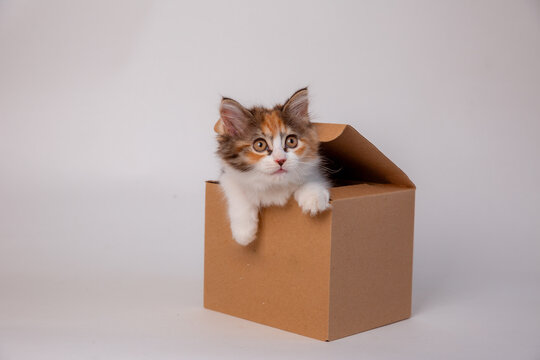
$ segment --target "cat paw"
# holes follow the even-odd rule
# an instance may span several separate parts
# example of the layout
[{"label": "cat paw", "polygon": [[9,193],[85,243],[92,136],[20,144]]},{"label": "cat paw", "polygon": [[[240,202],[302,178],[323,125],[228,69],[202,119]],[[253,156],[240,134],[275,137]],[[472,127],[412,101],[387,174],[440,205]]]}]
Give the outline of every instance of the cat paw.
[{"label": "cat paw", "polygon": [[295,198],[302,209],[303,213],[309,214],[313,216],[325,210],[330,207],[329,200],[330,197],[329,192],[326,188],[319,186],[311,186],[307,185],[299,189],[295,194]]},{"label": "cat paw", "polygon": [[247,246],[249,244],[255,239],[257,230],[257,226],[235,224],[231,224],[231,228],[233,237],[235,241],[239,244],[243,246]]}]

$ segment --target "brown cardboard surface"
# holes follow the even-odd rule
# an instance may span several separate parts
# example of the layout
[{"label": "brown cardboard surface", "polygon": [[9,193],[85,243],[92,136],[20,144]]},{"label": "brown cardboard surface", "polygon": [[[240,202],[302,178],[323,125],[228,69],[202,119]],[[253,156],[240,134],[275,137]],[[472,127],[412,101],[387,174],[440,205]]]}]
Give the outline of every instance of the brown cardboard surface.
[{"label": "brown cardboard surface", "polygon": [[410,317],[412,280],[412,258],[415,186],[404,173],[369,142],[348,125],[334,124],[317,124],[323,152],[337,168],[333,174],[335,186],[331,189],[331,209],[315,217],[304,215],[293,198],[283,207],[261,208],[258,238],[247,247],[240,246],[232,239],[226,209],[226,203],[218,182],[206,182],[204,307],[322,340],[332,340]]},{"label": "brown cardboard surface", "polygon": [[329,339],[332,340],[404,319],[410,317],[411,299],[414,210],[414,189],[404,189],[396,191],[392,190],[371,195],[333,201],[332,247],[331,256]]},{"label": "brown cardboard surface", "polygon": [[285,207],[269,207],[261,211],[258,237],[255,242],[246,247],[236,244],[232,238],[221,188],[216,183],[207,183],[206,203],[204,301],[205,307],[236,316],[323,340],[327,337],[329,304],[328,287],[330,276],[330,253],[331,211],[315,218],[304,216],[292,198]]}]

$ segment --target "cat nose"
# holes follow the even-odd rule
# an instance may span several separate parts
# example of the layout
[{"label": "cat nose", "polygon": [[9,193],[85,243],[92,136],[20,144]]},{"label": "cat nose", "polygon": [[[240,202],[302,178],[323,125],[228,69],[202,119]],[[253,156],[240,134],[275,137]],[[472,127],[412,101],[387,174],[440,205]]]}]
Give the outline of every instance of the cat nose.
[{"label": "cat nose", "polygon": [[285,163],[286,159],[277,159],[279,160],[274,160],[281,166]]}]

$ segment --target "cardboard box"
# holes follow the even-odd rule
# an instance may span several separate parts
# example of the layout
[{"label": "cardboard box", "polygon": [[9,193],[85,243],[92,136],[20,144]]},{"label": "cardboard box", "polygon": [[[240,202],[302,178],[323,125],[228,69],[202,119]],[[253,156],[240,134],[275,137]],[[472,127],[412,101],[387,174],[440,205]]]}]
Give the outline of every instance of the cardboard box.
[{"label": "cardboard box", "polygon": [[210,181],[206,183],[204,286],[204,306],[210,309],[321,340],[333,340],[408,318],[411,312],[413,239],[415,186],[403,172],[351,126],[338,124],[316,124],[321,142],[321,151],[335,170],[332,176],[336,185],[331,190],[332,209],[314,217],[303,214],[293,198],[283,207],[270,207],[261,209],[258,238],[247,247],[239,246],[232,238],[223,193],[218,183]]}]

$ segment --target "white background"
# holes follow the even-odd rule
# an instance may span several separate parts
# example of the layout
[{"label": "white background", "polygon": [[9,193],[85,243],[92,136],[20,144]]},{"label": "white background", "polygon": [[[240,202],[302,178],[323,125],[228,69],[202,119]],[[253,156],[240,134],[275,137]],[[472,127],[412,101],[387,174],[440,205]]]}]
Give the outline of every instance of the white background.
[{"label": "white background", "polygon": [[[0,359],[163,359],[228,358],[509,359],[540,359],[540,142],[540,3],[536,1],[231,1],[5,1],[0,2]],[[230,96],[246,104],[274,105],[305,85],[310,87],[314,120],[352,124],[409,175],[417,186],[413,313],[409,320],[330,343],[325,343],[202,309],[204,180],[218,177],[213,131],[220,95]]]}]

